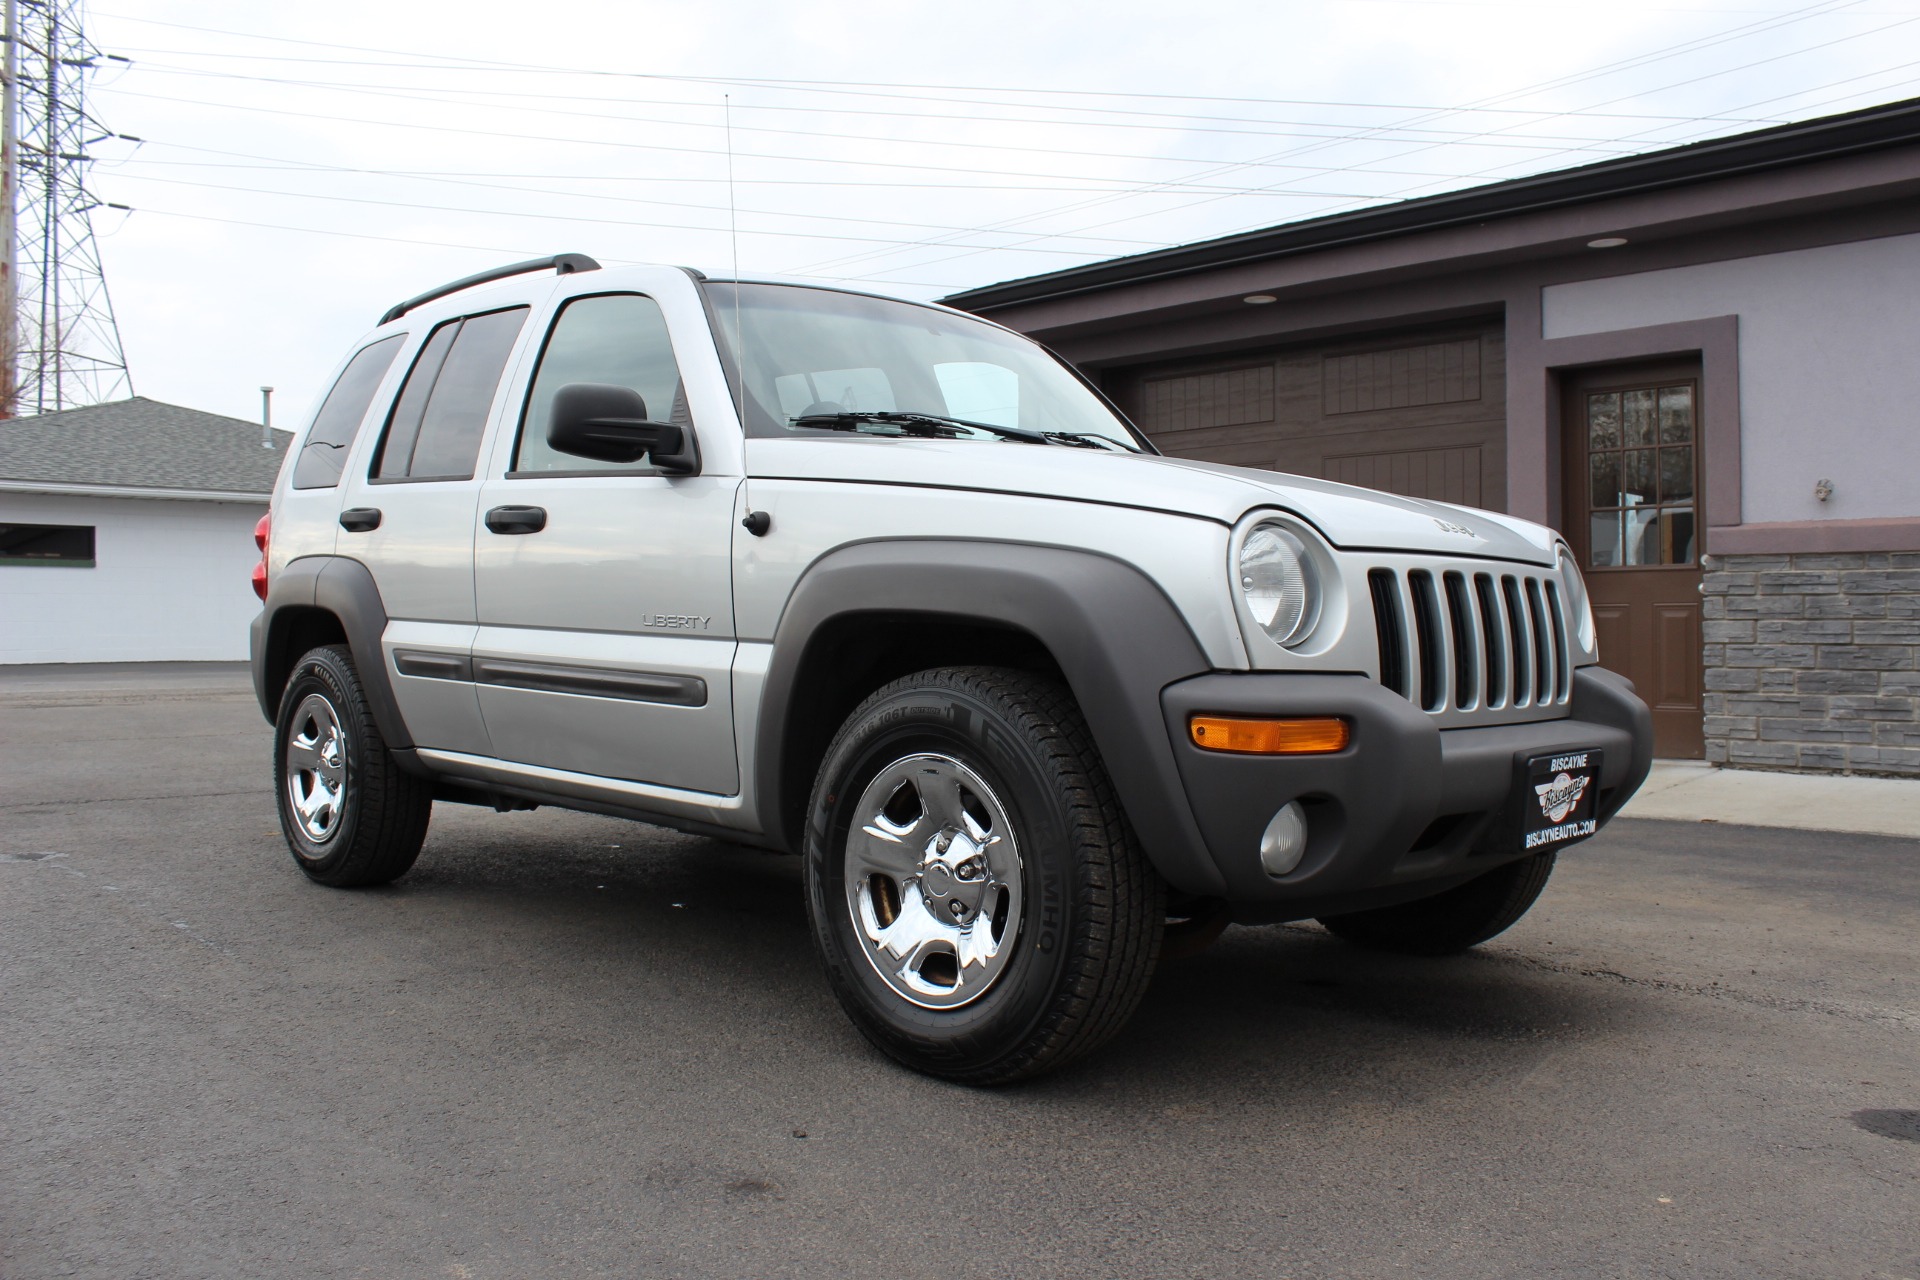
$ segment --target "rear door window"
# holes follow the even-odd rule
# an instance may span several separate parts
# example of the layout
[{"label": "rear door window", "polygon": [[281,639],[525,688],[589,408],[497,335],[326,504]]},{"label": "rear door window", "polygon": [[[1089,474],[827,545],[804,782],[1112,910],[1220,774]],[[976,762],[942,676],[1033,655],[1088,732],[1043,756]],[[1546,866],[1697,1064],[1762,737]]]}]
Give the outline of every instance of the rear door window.
[{"label": "rear door window", "polygon": [[380,480],[471,479],[487,420],[506,362],[528,313],[526,306],[446,322],[435,329],[423,346],[396,401],[373,475]]},{"label": "rear door window", "polygon": [[306,438],[296,462],[291,483],[294,489],[330,488],[338,485],[348,453],[376,392],[406,335],[394,335],[365,347],[354,356],[327,395]]}]

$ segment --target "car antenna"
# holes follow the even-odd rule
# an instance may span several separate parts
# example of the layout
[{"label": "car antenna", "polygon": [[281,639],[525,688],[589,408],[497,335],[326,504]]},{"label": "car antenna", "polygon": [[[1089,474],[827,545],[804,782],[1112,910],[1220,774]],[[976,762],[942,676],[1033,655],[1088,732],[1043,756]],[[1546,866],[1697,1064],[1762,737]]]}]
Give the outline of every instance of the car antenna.
[{"label": "car antenna", "polygon": [[742,429],[742,497],[746,512],[741,524],[752,536],[763,537],[771,528],[770,513],[753,510],[750,495],[750,479],[745,452],[747,405],[747,393],[744,381],[744,333],[741,322],[740,278],[730,103],[730,94],[723,94],[723,116],[726,154],[730,247],[732,256],[734,339],[737,405]]}]

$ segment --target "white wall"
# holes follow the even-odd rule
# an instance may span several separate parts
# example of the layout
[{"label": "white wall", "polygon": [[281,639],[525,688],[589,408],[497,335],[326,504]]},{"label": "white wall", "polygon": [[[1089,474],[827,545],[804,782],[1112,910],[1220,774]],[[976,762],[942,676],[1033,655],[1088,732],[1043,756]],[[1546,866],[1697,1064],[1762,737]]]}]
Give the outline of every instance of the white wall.
[{"label": "white wall", "polygon": [[252,504],[33,495],[0,492],[0,522],[95,525],[96,568],[0,565],[0,663],[191,660],[238,660],[248,657],[248,626],[260,608],[248,579],[258,555],[251,533],[266,504]]},{"label": "white wall", "polygon": [[[1554,286],[1543,289],[1543,336],[1548,339],[1728,315],[1739,316],[1743,522],[1920,516],[1920,485],[1913,474],[1920,457],[1920,235],[1907,235]],[[1834,496],[1824,504],[1814,497],[1815,482],[1824,477],[1834,482]]]}]

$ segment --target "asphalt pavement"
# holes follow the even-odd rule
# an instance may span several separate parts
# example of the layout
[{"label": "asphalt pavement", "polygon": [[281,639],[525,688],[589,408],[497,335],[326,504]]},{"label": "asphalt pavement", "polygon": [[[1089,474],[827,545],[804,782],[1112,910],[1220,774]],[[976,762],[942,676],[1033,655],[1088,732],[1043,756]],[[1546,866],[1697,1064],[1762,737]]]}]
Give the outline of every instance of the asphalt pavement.
[{"label": "asphalt pavement", "polygon": [[1433,962],[1368,956],[1308,925],[1230,930],[1212,950],[1165,968],[1132,1026],[1096,1057],[1032,1085],[978,1092],[907,1074],[869,1049],[839,1013],[810,955],[794,861],[596,816],[439,807],[419,866],[391,889],[347,892],[309,885],[284,852],[270,794],[269,734],[236,668],[0,673],[0,1277],[866,1277],[1920,1277],[1920,845],[1910,839],[1624,819],[1569,854],[1530,917],[1476,954]]}]

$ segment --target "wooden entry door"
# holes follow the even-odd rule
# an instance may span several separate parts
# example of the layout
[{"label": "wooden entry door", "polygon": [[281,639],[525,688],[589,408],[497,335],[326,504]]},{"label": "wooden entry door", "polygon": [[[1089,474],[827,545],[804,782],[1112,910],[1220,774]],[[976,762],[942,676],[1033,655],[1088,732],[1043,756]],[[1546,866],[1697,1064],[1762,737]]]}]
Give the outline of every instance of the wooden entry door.
[{"label": "wooden entry door", "polygon": [[1656,756],[1699,759],[1703,754],[1700,532],[1706,525],[1701,509],[1700,370],[1696,363],[1589,370],[1569,379],[1566,398],[1566,532],[1581,560],[1595,614],[1602,665],[1630,678],[1653,711]]}]

